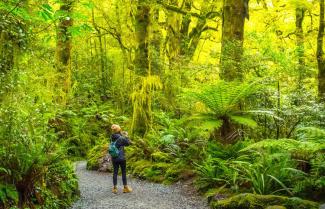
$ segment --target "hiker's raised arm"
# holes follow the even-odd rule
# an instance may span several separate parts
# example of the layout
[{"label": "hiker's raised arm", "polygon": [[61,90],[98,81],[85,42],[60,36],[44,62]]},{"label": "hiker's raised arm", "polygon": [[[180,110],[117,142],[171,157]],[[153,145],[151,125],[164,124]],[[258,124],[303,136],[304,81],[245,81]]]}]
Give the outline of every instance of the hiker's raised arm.
[{"label": "hiker's raised arm", "polygon": [[132,144],[131,140],[126,136],[122,136],[122,146],[128,146]]}]

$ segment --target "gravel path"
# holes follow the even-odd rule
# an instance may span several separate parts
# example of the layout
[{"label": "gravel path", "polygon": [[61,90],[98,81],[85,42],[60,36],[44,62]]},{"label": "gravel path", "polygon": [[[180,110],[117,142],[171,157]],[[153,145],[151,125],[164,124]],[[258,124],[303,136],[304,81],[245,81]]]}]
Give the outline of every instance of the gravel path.
[{"label": "gravel path", "polygon": [[[111,190],[112,186],[112,175],[105,173],[101,173],[94,171],[86,171],[86,162],[79,162],[76,167],[79,180],[79,185],[81,193],[80,199],[73,205],[72,209],[207,209],[209,208],[204,200],[197,196],[189,194],[178,186],[166,186],[159,184],[152,183],[135,179],[128,179],[128,183],[133,189],[133,193],[125,194],[122,193],[122,189],[121,182],[118,183],[119,187],[119,194],[112,194]],[[119,181],[122,179],[119,176]]]}]

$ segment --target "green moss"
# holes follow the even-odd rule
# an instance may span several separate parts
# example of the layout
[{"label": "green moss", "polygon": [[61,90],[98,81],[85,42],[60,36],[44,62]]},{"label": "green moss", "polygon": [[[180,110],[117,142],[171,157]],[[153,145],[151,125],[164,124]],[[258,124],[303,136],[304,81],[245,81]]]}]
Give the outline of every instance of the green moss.
[{"label": "green moss", "polygon": [[133,162],[130,166],[132,170],[132,174],[141,178],[142,178],[155,182],[160,183],[165,181],[166,179],[166,171],[173,166],[172,165],[172,164],[164,162],[154,162],[147,160],[140,160],[136,162]]},{"label": "green moss", "polygon": [[224,200],[216,201],[212,202],[211,205],[214,209],[264,209],[269,206],[278,205],[283,206],[288,209],[318,209],[320,204],[313,202],[309,201],[298,198],[291,198],[283,196],[269,195],[262,195],[252,194],[246,193],[248,194],[240,194],[229,198]]},{"label": "green moss", "polygon": [[278,205],[273,205],[275,206],[269,206],[264,209],[286,209],[286,207]]}]

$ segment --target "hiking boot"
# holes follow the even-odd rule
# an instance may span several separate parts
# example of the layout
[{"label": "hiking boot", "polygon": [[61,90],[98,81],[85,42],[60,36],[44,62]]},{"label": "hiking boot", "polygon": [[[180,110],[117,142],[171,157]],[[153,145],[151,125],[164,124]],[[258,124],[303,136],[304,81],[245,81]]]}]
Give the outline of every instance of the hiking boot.
[{"label": "hiking boot", "polygon": [[128,186],[124,186],[123,193],[131,193],[132,191],[132,189]]},{"label": "hiking boot", "polygon": [[112,192],[112,193],[117,194],[118,192],[117,188],[115,187],[113,187]]}]

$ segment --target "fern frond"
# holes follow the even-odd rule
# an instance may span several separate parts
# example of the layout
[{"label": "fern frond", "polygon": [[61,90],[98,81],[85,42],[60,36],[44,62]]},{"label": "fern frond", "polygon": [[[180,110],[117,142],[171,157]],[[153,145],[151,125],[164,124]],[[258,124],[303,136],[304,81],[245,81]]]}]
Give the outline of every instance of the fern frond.
[{"label": "fern frond", "polygon": [[284,119],[278,116],[277,115],[275,112],[268,110],[250,110],[248,111],[244,111],[245,113],[249,113],[255,115],[261,115],[271,117],[280,121],[284,121],[282,120]]},{"label": "fern frond", "polygon": [[321,129],[316,127],[302,127],[297,129],[297,135],[299,139],[304,140],[313,140],[318,141],[325,142],[325,129]]},{"label": "fern frond", "polygon": [[229,112],[234,111],[240,102],[242,100],[253,94],[258,90],[255,83],[250,84],[246,83],[232,82],[226,82],[222,81],[215,85],[209,86],[202,91],[198,93],[193,93],[194,98],[195,98],[216,114],[219,115],[224,115]]},{"label": "fern frond", "polygon": [[188,119],[187,117],[187,121],[191,122],[195,121],[196,122],[198,127],[200,127],[211,130],[212,129],[217,129],[221,127],[223,123],[223,121],[215,117],[215,115],[206,113],[201,113],[203,114],[198,114],[191,116]]},{"label": "fern frond", "polygon": [[269,140],[265,140],[252,144],[241,150],[241,152],[250,151],[256,150],[273,148],[275,149],[287,151],[291,152],[292,151],[302,150],[306,152],[313,153],[314,153],[321,150],[322,148],[319,143],[311,142],[304,142],[291,139],[281,139],[277,140],[273,139],[267,139]]},{"label": "fern frond", "polygon": [[236,116],[232,115],[230,116],[229,116],[231,120],[239,124],[253,128],[255,128],[257,125],[256,121],[255,121],[252,119],[248,117],[242,116]]}]

